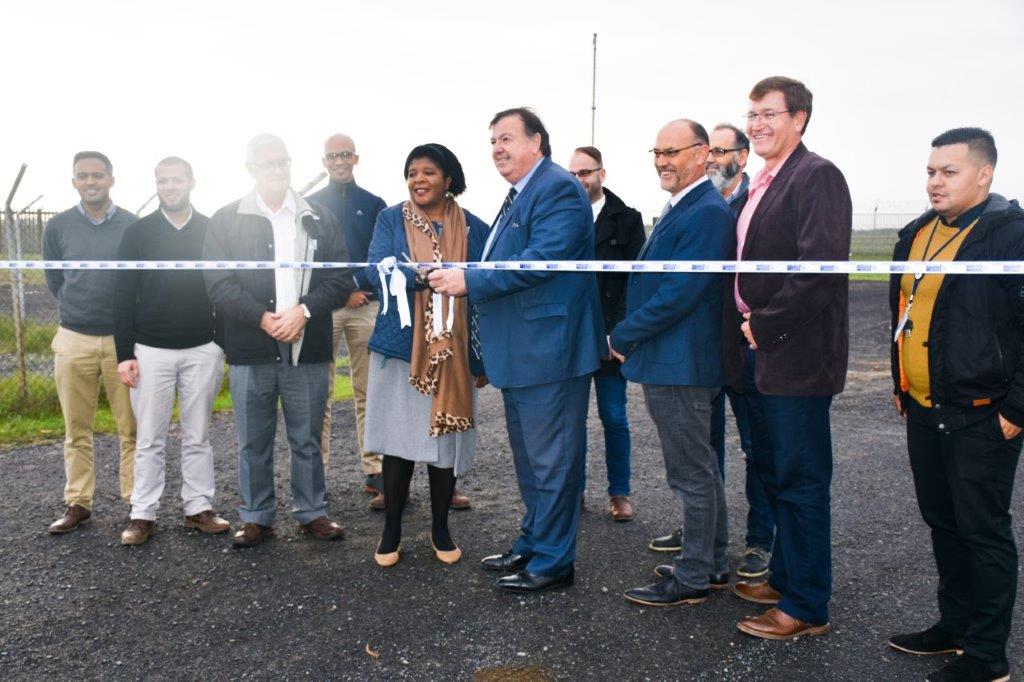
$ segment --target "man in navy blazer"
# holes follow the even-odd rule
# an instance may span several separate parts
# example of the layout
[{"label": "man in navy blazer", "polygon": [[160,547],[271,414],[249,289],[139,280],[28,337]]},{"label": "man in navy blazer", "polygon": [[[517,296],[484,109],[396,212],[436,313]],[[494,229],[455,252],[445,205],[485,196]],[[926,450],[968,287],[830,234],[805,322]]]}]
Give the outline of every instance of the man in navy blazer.
[{"label": "man in navy blazer", "polygon": [[[476,312],[477,336],[489,382],[502,391],[507,425],[519,487],[526,509],[518,538],[509,551],[482,560],[486,569],[511,573],[496,581],[499,588],[515,592],[532,592],[568,586],[573,583],[576,534],[579,522],[590,376],[607,353],[595,276],[587,273],[508,269],[435,270],[428,279],[433,290],[450,295],[467,295]],[[485,243],[483,261],[524,261],[591,260],[595,256],[591,205],[579,183],[565,170],[552,162],[548,134],[539,118],[528,108],[501,111],[491,121],[492,157],[500,174],[512,185]]]},{"label": "man in navy blazer", "polygon": [[[627,316],[610,333],[611,354],[621,360],[623,376],[642,385],[647,406],[658,430],[669,486],[682,502],[684,516],[682,550],[672,565],[655,569],[661,580],[650,585],[625,591],[625,599],[642,604],[660,606],[703,603],[711,590],[729,585],[727,517],[724,489],[717,456],[709,438],[712,404],[724,383],[721,350],[722,276],[700,272],[631,273],[627,288]],[[726,260],[733,218],[730,208],[707,176],[708,132],[697,122],[681,119],[670,122],[659,131],[653,153],[662,188],[672,196],[638,258],[643,261]]]}]

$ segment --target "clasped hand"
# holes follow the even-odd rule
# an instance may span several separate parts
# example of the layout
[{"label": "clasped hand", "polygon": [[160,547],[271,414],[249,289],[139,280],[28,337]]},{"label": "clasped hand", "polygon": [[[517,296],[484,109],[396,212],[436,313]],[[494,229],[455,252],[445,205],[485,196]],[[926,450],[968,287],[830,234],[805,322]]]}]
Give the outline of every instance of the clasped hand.
[{"label": "clasped hand", "polygon": [[284,343],[294,343],[300,339],[307,320],[300,304],[279,313],[264,312],[260,322],[260,328],[273,338]]}]

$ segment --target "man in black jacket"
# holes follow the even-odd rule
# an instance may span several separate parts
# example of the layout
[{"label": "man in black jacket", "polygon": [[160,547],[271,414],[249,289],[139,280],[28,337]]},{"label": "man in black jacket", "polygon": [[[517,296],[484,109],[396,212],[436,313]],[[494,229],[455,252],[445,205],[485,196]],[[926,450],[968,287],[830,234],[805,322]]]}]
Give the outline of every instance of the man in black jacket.
[{"label": "man in black jacket", "polygon": [[[333,362],[331,312],[345,303],[354,286],[348,270],[278,268],[272,269],[217,269],[204,271],[209,298],[225,318],[225,346],[239,442],[239,486],[243,527],[234,537],[235,547],[253,546],[272,533],[276,508],[273,471],[273,446],[277,415],[277,400],[281,400],[291,452],[291,481],[294,516],[302,532],[333,540],[344,534],[341,526],[326,517],[324,470],[321,449],[323,412],[327,397],[328,363]],[[265,133],[248,142],[246,167],[256,183],[254,190],[218,211],[211,220],[204,248],[205,261],[275,261],[279,263],[347,261],[347,251],[334,217],[321,206],[309,204],[290,188],[290,159],[283,141]]]},{"label": "man in black jacket", "polygon": [[[1024,422],[1024,276],[1009,274],[975,275],[910,272],[890,277],[890,300],[893,330],[892,363],[896,407],[906,420],[909,457],[920,511],[930,530],[938,574],[939,622],[924,631],[893,636],[888,643],[898,650],[921,655],[964,652],[927,680],[1009,680],[1006,647],[1017,586],[1018,560],[1009,511]],[[993,136],[977,127],[949,130],[933,140],[926,185],[932,209],[900,231],[893,261],[1018,261],[1024,259],[1024,212],[1017,204],[989,191],[997,158]]]},{"label": "man in black jacket", "polygon": [[[595,260],[634,260],[642,247],[646,237],[640,212],[629,207],[618,197],[603,186],[606,175],[600,151],[592,145],[575,149],[568,168],[584,188],[591,202],[595,226]],[[593,376],[599,414],[604,430],[610,516],[616,521],[629,521],[636,515],[629,499],[631,447],[630,434],[626,408],[626,381],[620,370],[620,363],[609,356]],[[627,273],[603,273],[597,275],[598,289],[603,311],[606,335],[610,335],[615,325],[625,317]]]}]

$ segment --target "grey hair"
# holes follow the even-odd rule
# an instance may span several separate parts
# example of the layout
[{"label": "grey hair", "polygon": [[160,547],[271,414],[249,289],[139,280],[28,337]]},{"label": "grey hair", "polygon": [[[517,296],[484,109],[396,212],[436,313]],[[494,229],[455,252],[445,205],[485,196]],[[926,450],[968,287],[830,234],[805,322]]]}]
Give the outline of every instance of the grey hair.
[{"label": "grey hair", "polygon": [[283,140],[277,136],[269,133],[262,133],[252,138],[247,144],[246,149],[246,163],[252,163],[256,153],[259,149],[276,144],[280,144],[286,150],[286,146]]}]

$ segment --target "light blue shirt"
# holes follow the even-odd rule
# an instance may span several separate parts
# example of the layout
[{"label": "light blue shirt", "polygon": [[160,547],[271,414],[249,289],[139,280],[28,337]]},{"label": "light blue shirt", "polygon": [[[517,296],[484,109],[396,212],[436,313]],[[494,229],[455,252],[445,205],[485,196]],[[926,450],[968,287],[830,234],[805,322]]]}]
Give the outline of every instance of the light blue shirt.
[{"label": "light blue shirt", "polygon": [[[522,179],[512,185],[517,194],[513,198],[513,203],[523,191],[536,171],[539,166],[543,161],[545,157],[543,155],[534,165]],[[489,233],[483,251],[483,260],[486,260],[493,244],[493,240],[497,232],[498,221],[496,221]]]},{"label": "light blue shirt", "polygon": [[90,221],[93,225],[98,226],[106,222],[112,218],[117,209],[116,205],[111,200],[111,202],[104,216],[101,220],[97,221],[85,210],[83,203],[80,202],[77,206],[80,213]]}]

